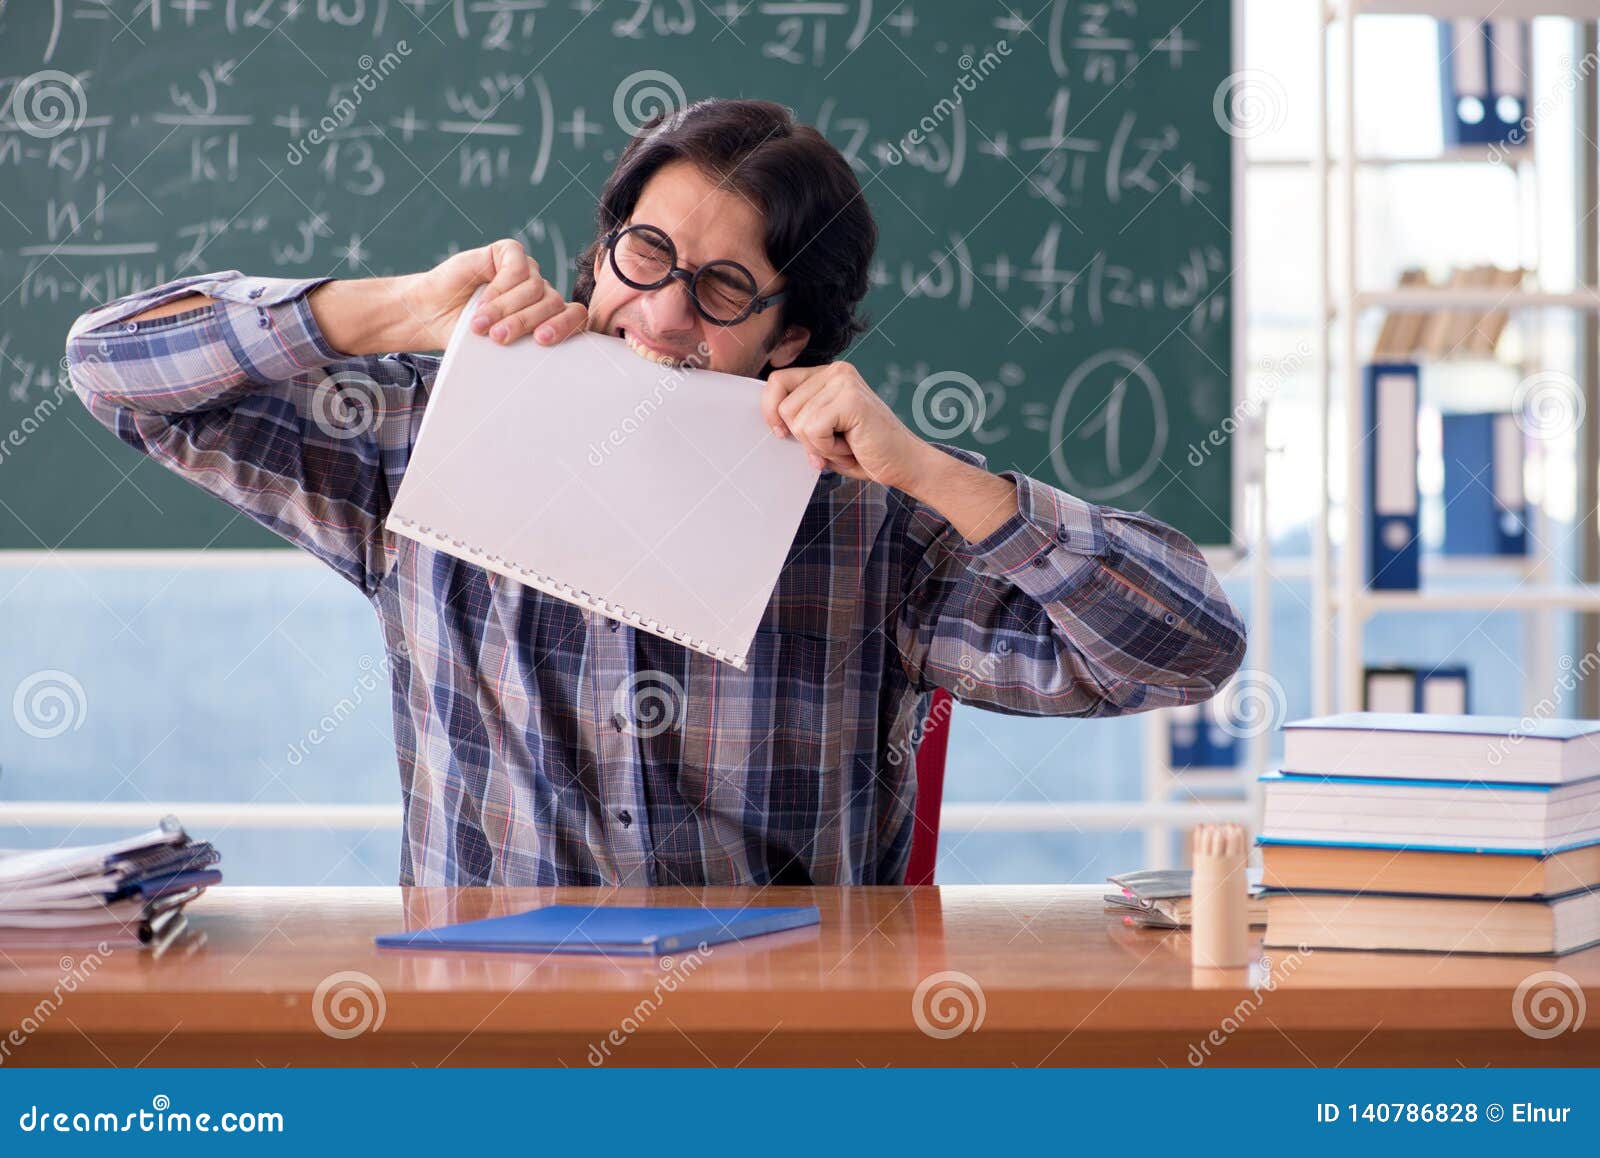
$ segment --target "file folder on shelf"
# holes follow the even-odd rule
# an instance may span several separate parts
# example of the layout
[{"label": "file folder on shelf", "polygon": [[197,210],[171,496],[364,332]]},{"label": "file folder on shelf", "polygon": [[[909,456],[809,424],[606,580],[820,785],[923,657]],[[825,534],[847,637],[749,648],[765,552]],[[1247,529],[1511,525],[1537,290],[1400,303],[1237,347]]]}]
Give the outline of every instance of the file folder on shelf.
[{"label": "file folder on shelf", "polygon": [[1513,413],[1463,413],[1442,415],[1444,530],[1443,553],[1454,556],[1520,556],[1526,554],[1529,511],[1523,490],[1524,436]]},{"label": "file folder on shelf", "polygon": [[1442,665],[1426,668],[1404,665],[1375,665],[1364,668],[1364,710],[1369,712],[1409,714],[1417,712],[1446,715],[1466,715],[1470,712],[1469,676],[1466,667],[1461,665]]},{"label": "file folder on shelf", "polygon": [[1413,712],[1418,698],[1418,673],[1416,668],[1396,665],[1368,666],[1364,671],[1363,710],[1368,712],[1407,713]]},{"label": "file folder on shelf", "polygon": [[1419,673],[1417,684],[1417,698],[1416,711],[1429,714],[1448,715],[1465,715],[1470,713],[1469,679],[1466,667],[1459,665],[1441,666]]},{"label": "file folder on shelf", "polygon": [[1364,440],[1369,508],[1367,555],[1367,586],[1376,589],[1417,589],[1419,581],[1419,567],[1417,459],[1417,410],[1419,370],[1415,363],[1375,363],[1366,367],[1366,427]]},{"label": "file folder on shelf", "polygon": [[1200,705],[1188,704],[1168,709],[1168,719],[1170,750],[1170,766],[1175,769],[1205,766],[1208,762],[1206,748],[1206,729]]},{"label": "file folder on shelf", "polygon": [[1440,79],[1442,92],[1443,134],[1447,146],[1498,144],[1520,146],[1528,141],[1529,125],[1525,118],[1527,103],[1527,78],[1531,67],[1526,24],[1505,18],[1483,22],[1471,19],[1440,21]]}]

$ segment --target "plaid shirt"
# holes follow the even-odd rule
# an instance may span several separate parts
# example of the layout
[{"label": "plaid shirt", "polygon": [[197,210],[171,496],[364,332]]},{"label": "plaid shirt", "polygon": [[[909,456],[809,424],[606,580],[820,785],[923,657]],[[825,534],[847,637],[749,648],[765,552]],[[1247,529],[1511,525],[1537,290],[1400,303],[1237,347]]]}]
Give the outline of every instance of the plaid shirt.
[{"label": "plaid shirt", "polygon": [[[979,543],[969,543],[937,512],[897,491],[825,472],[819,480],[742,671],[384,531],[385,514],[405,470],[439,359],[410,353],[351,358],[328,346],[305,297],[322,279],[248,278],[230,271],[175,280],[84,313],[67,339],[72,384],[97,419],[131,445],[317,557],[362,590],[376,610],[388,651],[404,814],[400,883],[434,885],[900,883],[908,866],[915,788],[913,752],[932,689],[944,686],[965,704],[1021,715],[1106,716],[1205,700],[1236,670],[1246,645],[1243,625],[1192,541],[1156,519],[1086,502],[1013,472],[1021,512]],[[326,421],[340,388],[358,374],[377,384],[382,421],[354,436]],[[124,320],[150,307],[198,291],[219,304],[149,321]],[[974,453],[943,448],[981,466]]]}]

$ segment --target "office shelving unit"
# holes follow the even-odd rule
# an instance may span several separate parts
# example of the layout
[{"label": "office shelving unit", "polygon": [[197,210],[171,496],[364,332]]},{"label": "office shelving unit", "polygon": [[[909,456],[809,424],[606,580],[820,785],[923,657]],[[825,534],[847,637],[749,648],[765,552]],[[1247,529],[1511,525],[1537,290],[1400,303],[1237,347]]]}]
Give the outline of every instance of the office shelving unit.
[{"label": "office shelving unit", "polygon": [[[1370,309],[1409,310],[1452,308],[1506,309],[1520,314],[1545,308],[1600,311],[1600,291],[1593,285],[1593,267],[1580,265],[1588,283],[1570,291],[1427,288],[1364,290],[1358,285],[1359,207],[1358,175],[1365,162],[1356,150],[1356,21],[1366,15],[1407,14],[1449,19],[1494,19],[1560,16],[1587,21],[1598,15],[1593,0],[1336,0],[1325,12],[1342,51],[1341,76],[1330,85],[1327,29],[1319,29],[1318,60],[1319,117],[1315,163],[1318,219],[1321,231],[1315,359],[1319,407],[1324,422],[1319,448],[1322,493],[1313,545],[1313,703],[1317,713],[1360,708],[1366,620],[1384,611],[1523,610],[1530,618],[1525,711],[1538,699],[1539,671],[1554,675],[1552,614],[1564,611],[1600,611],[1600,583],[1555,583],[1537,550],[1523,566],[1477,568],[1482,574],[1504,573],[1509,583],[1466,589],[1439,588],[1437,578],[1471,571],[1454,560],[1425,560],[1423,582],[1416,591],[1369,590],[1365,583],[1365,526],[1368,514],[1361,439],[1363,353],[1358,344],[1361,316]],[[1333,381],[1329,326],[1337,330],[1343,393],[1346,499],[1343,511],[1344,546],[1335,561],[1328,535],[1334,515],[1330,471],[1332,459]],[[1338,165],[1343,232],[1337,285],[1329,238],[1331,152],[1329,126],[1335,88],[1342,117],[1342,158],[1356,157],[1358,163]],[[1579,470],[1579,516],[1594,506],[1594,482]],[[1471,161],[1475,150],[1453,150],[1436,159],[1447,164]],[[1580,448],[1592,444],[1592,431],[1580,431]],[[1583,422],[1592,425],[1598,418],[1589,407]]]}]

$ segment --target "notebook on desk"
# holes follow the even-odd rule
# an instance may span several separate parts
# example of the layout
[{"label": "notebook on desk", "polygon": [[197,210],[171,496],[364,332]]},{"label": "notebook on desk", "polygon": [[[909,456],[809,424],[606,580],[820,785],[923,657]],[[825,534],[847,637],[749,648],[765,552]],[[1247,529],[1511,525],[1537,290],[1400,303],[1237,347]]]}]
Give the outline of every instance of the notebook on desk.
[{"label": "notebook on desk", "polygon": [[620,339],[584,332],[548,348],[526,339],[504,346],[472,332],[467,323],[479,299],[476,293],[461,315],[441,363],[407,469],[386,523],[390,530],[570,602],[742,667],[818,477],[796,440],[775,438],[760,412],[761,381],[707,370],[665,367],[636,356]]},{"label": "notebook on desk", "polygon": [[818,924],[819,912],[815,906],[735,908],[586,906],[555,905],[520,913],[440,927],[378,936],[375,941],[379,947],[400,948],[559,953],[597,953],[623,955],[659,955]]}]

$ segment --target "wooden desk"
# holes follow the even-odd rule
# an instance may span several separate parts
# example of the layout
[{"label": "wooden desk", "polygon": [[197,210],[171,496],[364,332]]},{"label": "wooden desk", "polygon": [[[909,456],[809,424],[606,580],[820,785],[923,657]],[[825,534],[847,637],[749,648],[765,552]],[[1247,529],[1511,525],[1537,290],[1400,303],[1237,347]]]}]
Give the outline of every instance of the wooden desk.
[{"label": "wooden desk", "polygon": [[[214,888],[192,908],[191,933],[160,958],[123,950],[90,967],[87,955],[35,950],[0,952],[0,1035],[24,1025],[27,1037],[0,1057],[6,1064],[193,1065],[739,1064],[883,1064],[1218,1065],[1593,1065],[1600,1061],[1600,949],[1553,960],[1271,951],[1272,988],[1262,964],[1214,977],[1192,977],[1185,935],[1129,929],[1102,911],[1098,886],[750,890],[412,889]],[[504,914],[555,901],[590,903],[600,899],[629,904],[818,904],[823,925],[670,961],[410,952],[374,948],[376,933]],[[1543,1041],[1522,1033],[1513,1017],[1512,994],[1525,977],[1554,968],[1585,989],[1588,1014],[1581,1029]],[[923,1022],[939,1034],[957,1026],[962,992],[974,1014],[981,988],[982,1024],[944,1038],[920,1030],[913,1003],[920,984],[925,992]],[[40,1017],[67,970],[92,973]]]}]

